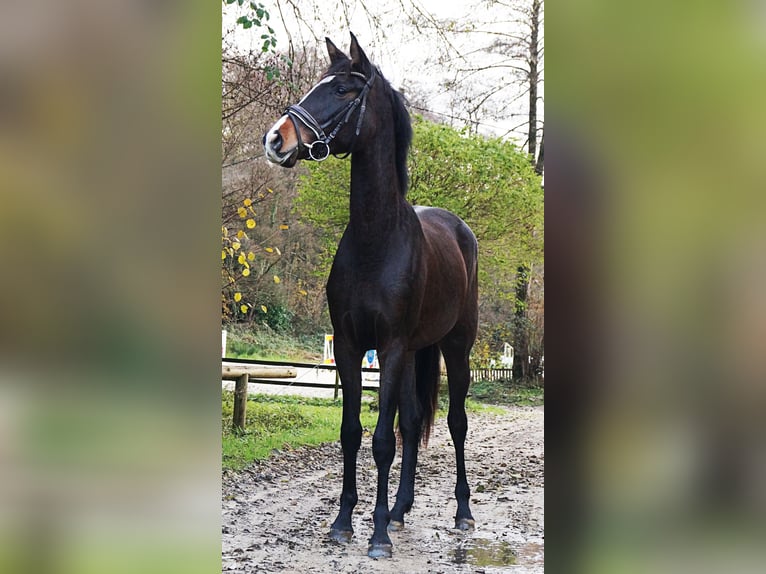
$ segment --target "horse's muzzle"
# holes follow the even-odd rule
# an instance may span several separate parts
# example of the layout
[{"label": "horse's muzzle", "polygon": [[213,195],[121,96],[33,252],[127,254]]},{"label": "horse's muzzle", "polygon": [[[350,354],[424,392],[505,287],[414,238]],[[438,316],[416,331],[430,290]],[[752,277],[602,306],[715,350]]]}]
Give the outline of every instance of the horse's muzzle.
[{"label": "horse's muzzle", "polygon": [[286,145],[284,136],[281,129],[284,122],[282,120],[263,135],[263,145],[265,154],[268,160],[284,167],[293,167],[296,163],[298,159],[299,147],[295,141],[292,146]]}]

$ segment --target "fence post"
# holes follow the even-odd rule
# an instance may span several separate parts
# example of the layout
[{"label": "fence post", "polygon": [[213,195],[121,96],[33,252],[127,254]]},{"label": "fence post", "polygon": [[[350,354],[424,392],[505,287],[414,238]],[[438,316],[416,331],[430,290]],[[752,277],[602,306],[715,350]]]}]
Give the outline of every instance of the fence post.
[{"label": "fence post", "polygon": [[244,432],[246,421],[246,408],[249,374],[245,373],[237,378],[235,386],[233,412],[233,423],[232,421],[233,430],[237,432]]},{"label": "fence post", "polygon": [[334,400],[337,400],[338,396],[339,386],[339,373],[336,366],[335,373],[334,394]]}]

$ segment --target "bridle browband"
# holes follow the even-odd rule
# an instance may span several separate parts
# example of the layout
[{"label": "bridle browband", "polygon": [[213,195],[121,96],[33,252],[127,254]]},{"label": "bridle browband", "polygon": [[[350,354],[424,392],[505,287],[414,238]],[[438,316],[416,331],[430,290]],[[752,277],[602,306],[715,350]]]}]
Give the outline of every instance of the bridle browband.
[{"label": "bridle browband", "polygon": [[[290,105],[284,112],[293,122],[299,146],[307,149],[310,158],[316,161],[324,161],[330,154],[329,143],[333,140],[339,131],[349,120],[353,112],[361,105],[355,132],[355,138],[359,135],[366,108],[367,97],[372,86],[376,75],[374,70],[369,80],[364,75],[358,72],[350,72],[350,75],[358,76],[365,80],[365,85],[354,100],[350,102],[342,109],[325,122],[321,124],[306,110],[299,104]],[[316,138],[313,142],[306,144],[302,141],[298,121],[304,125],[313,132]],[[324,131],[334,124],[336,124],[328,136]],[[351,152],[351,150],[344,155],[335,157],[346,158]]]}]

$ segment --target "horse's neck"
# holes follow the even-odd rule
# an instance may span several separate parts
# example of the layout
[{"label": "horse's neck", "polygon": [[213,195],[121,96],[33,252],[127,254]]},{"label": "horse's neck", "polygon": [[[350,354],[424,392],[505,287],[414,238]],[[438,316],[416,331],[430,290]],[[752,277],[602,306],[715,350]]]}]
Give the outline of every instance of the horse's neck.
[{"label": "horse's neck", "polygon": [[404,220],[413,217],[413,211],[400,191],[394,158],[393,145],[379,150],[363,150],[355,152],[352,156],[349,229],[360,241],[367,244],[388,242],[391,238],[389,234],[395,231]]}]

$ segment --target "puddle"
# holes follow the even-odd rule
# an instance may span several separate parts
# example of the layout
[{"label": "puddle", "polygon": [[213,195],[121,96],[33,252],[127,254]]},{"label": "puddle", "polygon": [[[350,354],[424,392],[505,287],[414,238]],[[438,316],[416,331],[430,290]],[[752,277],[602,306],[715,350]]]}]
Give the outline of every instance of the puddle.
[{"label": "puddle", "polygon": [[463,541],[453,552],[452,561],[457,564],[470,564],[476,566],[504,566],[511,565],[516,563],[516,556],[510,543],[502,541],[493,541],[476,538]]}]

